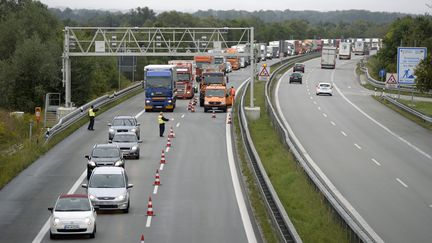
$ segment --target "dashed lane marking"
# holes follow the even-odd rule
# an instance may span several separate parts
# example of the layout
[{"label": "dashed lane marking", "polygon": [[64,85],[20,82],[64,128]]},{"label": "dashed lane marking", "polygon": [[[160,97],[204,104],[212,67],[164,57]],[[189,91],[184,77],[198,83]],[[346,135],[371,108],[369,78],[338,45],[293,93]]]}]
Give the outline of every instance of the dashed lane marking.
[{"label": "dashed lane marking", "polygon": [[182,113],[181,118],[184,118],[185,116],[185,114],[183,114]]},{"label": "dashed lane marking", "polygon": [[148,216],[147,219],[146,223],[146,227],[149,228],[151,226],[152,216]]},{"label": "dashed lane marking", "polygon": [[354,145],[360,150],[362,149],[360,145],[359,147],[359,145],[355,143]]},{"label": "dashed lane marking", "polygon": [[343,131],[341,131],[341,134],[346,137],[348,135]]},{"label": "dashed lane marking", "polygon": [[402,179],[397,178],[396,179],[400,184],[406,188],[408,188],[408,185],[401,180]]},{"label": "dashed lane marking", "polygon": [[332,121],[330,123],[334,126],[336,126],[336,123]]},{"label": "dashed lane marking", "polygon": [[156,185],[154,187],[153,194],[157,194],[158,190],[158,187],[160,186]]},{"label": "dashed lane marking", "polygon": [[136,115],[135,117],[136,119],[140,117],[144,112],[145,114],[145,109],[143,110]]},{"label": "dashed lane marking", "polygon": [[176,125],[177,129],[180,125],[180,122],[179,121]]},{"label": "dashed lane marking", "polygon": [[375,159],[373,158],[371,159],[376,165],[381,166],[381,164]]},{"label": "dashed lane marking", "polygon": [[328,117],[326,113],[323,113],[324,118],[325,117]]},{"label": "dashed lane marking", "polygon": [[160,164],[160,166],[159,170],[162,171],[164,167],[164,164]]}]

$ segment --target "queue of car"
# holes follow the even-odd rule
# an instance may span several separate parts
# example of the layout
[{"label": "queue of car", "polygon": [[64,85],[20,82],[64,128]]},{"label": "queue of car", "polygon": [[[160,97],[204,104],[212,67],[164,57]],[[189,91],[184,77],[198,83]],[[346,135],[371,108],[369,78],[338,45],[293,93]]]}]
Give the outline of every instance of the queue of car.
[{"label": "queue of car", "polygon": [[129,183],[125,167],[126,162],[124,157],[139,159],[140,155],[140,125],[134,116],[116,116],[109,125],[108,133],[109,143],[99,144],[95,144],[92,149],[91,154],[83,156],[87,159],[87,176],[88,184],[82,184],[82,187],[86,189],[87,194],[63,194],[58,197],[54,206],[47,209],[51,212],[49,234],[50,232],[50,239],[54,239],[61,235],[87,235],[91,238],[94,238],[96,233],[96,221],[97,215],[96,210],[119,210],[125,213],[129,213],[130,203],[130,191],[133,185]]},{"label": "queue of car", "polygon": [[[302,78],[305,71],[305,65],[302,63],[295,63],[293,67],[293,71],[290,75],[289,79],[289,83],[297,82],[301,84],[302,84]],[[331,83],[325,82],[321,82],[316,85],[316,95],[327,95],[332,96],[333,94],[333,86]]]}]

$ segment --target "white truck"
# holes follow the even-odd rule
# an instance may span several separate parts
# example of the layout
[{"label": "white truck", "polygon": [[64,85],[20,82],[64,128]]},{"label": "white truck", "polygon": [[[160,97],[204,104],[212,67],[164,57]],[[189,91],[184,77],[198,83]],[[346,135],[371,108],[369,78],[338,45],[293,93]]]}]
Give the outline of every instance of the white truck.
[{"label": "white truck", "polygon": [[339,59],[351,59],[351,43],[345,42],[341,42],[339,48]]},{"label": "white truck", "polygon": [[261,61],[265,61],[267,57],[266,58],[267,52],[266,44],[264,43],[259,43],[260,53],[260,55]]},{"label": "white truck", "polygon": [[364,55],[365,53],[366,46],[364,42],[362,41],[357,40],[354,44],[354,54],[357,55]]},{"label": "white truck", "polygon": [[326,68],[328,68],[335,69],[336,65],[336,47],[325,46],[322,48],[321,63],[321,69]]}]

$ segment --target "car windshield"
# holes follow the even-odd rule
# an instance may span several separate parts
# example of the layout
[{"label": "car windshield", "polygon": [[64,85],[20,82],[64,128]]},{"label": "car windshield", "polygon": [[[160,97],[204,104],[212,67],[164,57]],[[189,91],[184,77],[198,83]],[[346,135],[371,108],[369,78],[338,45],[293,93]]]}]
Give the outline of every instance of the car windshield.
[{"label": "car windshield", "polygon": [[190,79],[190,75],[187,73],[181,73],[177,74],[177,76],[178,80],[185,81],[189,81]]},{"label": "car windshield", "polygon": [[120,157],[120,154],[118,149],[116,148],[95,148],[92,153],[92,157],[95,158],[111,158]]},{"label": "car windshield", "polygon": [[62,198],[59,198],[57,202],[55,207],[55,211],[90,211],[90,203],[88,199],[89,198],[71,197],[66,197]]},{"label": "car windshield", "polygon": [[126,118],[127,119],[114,119],[112,123],[113,126],[135,126],[136,124],[134,119],[130,119]]},{"label": "car windshield", "polygon": [[119,133],[115,134],[115,135],[113,139],[113,142],[137,142],[137,138],[136,135],[132,134],[126,134]]},{"label": "car windshield", "polygon": [[214,74],[208,75],[204,75],[204,83],[207,84],[222,84],[224,80],[223,80],[224,78],[222,73],[218,74]]},{"label": "car windshield", "polygon": [[125,186],[125,182],[123,176],[120,174],[93,174],[90,179],[89,183],[89,187],[92,188],[124,188]]},{"label": "car windshield", "polygon": [[330,88],[331,85],[329,84],[320,84],[319,86],[322,88]]},{"label": "car windshield", "polygon": [[225,90],[219,89],[208,89],[207,88],[205,96],[206,95],[208,97],[224,97],[225,95]]},{"label": "car windshield", "polygon": [[171,77],[167,76],[147,76],[146,79],[146,87],[151,88],[171,88]]}]

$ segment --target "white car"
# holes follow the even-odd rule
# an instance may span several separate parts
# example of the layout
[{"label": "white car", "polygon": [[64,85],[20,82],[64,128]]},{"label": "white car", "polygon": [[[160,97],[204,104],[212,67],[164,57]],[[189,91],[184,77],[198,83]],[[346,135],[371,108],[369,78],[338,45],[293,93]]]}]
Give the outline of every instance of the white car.
[{"label": "white car", "polygon": [[58,235],[75,234],[81,234],[88,235],[92,238],[94,238],[96,233],[96,211],[86,194],[64,194],[59,196],[54,207],[51,207],[47,209],[52,212],[50,219],[50,238],[55,239]]},{"label": "white car", "polygon": [[324,94],[328,94],[328,95],[332,96],[332,90],[333,86],[329,83],[321,82],[316,86],[316,95]]}]

